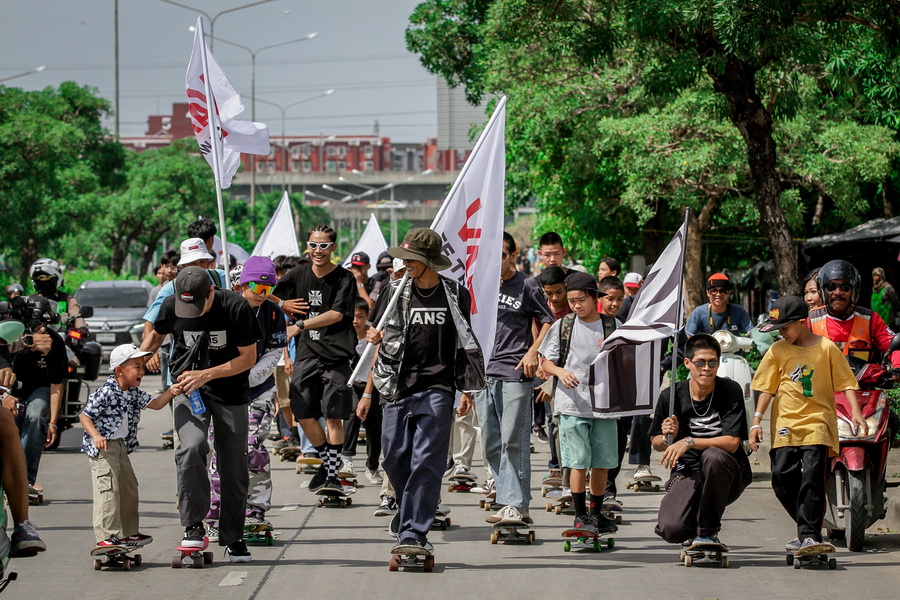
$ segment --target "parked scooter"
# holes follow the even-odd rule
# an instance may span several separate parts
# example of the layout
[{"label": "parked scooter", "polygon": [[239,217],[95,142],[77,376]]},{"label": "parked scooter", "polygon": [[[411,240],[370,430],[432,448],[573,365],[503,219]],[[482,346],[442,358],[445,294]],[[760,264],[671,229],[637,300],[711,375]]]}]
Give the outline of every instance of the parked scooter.
[{"label": "parked scooter", "polygon": [[[754,371],[745,357],[737,352],[750,350],[754,343],[752,338],[737,336],[726,330],[719,330],[712,334],[721,347],[721,355],[720,364],[717,375],[737,382],[741,386],[748,428],[752,421],[753,415],[756,409],[756,401],[751,387]],[[752,452],[747,441],[742,445],[748,455]]]}]

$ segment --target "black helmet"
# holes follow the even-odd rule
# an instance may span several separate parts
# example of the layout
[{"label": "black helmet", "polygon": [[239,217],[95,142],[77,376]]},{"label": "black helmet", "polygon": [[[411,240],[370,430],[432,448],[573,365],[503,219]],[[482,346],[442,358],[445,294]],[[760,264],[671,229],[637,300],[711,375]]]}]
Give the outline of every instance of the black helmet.
[{"label": "black helmet", "polygon": [[828,305],[828,301],[826,295],[825,285],[830,281],[835,280],[843,280],[848,282],[853,288],[851,298],[852,303],[856,305],[858,298],[861,278],[856,268],[848,262],[843,260],[833,260],[828,262],[820,268],[816,280],[820,300],[823,305]]},{"label": "black helmet", "polygon": [[24,295],[25,291],[22,285],[17,283],[14,283],[9,285],[5,288],[5,292],[8,299],[14,296],[19,296]]}]

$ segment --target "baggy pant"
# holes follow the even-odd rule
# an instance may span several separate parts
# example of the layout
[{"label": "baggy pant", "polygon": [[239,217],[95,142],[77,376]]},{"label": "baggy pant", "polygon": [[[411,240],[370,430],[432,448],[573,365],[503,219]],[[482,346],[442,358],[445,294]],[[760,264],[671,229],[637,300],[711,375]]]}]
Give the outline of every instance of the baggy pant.
[{"label": "baggy pant", "polygon": [[740,464],[728,453],[718,448],[708,448],[701,453],[701,467],[699,471],[686,477],[675,475],[666,483],[667,492],[661,501],[655,533],[669,543],[679,543],[698,536],[713,536],[721,530],[721,519],[726,507],[737,499],[750,482],[748,474],[742,472]]},{"label": "baggy pant", "polygon": [[[451,431],[451,440],[449,449],[454,466],[462,466],[470,470],[472,465],[473,456],[477,446],[478,430],[476,426],[476,410],[471,410],[464,416],[454,415]],[[485,466],[489,468],[487,460],[484,461]]]},{"label": "baggy pant", "polygon": [[107,449],[101,451],[97,457],[89,457],[93,482],[93,524],[95,536],[98,543],[114,536],[121,539],[139,533],[139,503],[138,482],[129,459],[126,446],[122,439],[109,439],[107,443]]},{"label": "baggy pant", "polygon": [[620,472],[628,441],[628,436],[631,426],[632,417],[622,417],[617,420],[617,445],[618,461],[616,467],[609,470],[608,475],[606,489],[606,494],[617,495],[617,490],[616,479]]},{"label": "baggy pant", "polygon": [[454,396],[452,392],[435,389],[428,389],[396,401],[384,404],[382,443],[384,455],[383,467],[395,489],[400,509],[399,542],[409,537],[425,543],[433,522],[441,491],[443,474],[449,445]]},{"label": "baggy pant", "polygon": [[[380,403],[380,397],[377,390],[373,390],[370,408],[365,420],[366,434],[366,468],[371,471],[376,471],[379,467],[382,449],[381,445],[383,410]],[[366,386],[366,382],[355,382],[352,387],[353,393],[353,413],[350,418],[344,421],[344,438],[341,456],[351,458],[356,455],[360,431],[363,421],[356,416],[355,412]]]},{"label": "baggy pant", "polygon": [[207,470],[207,460],[210,446],[208,435],[211,423],[215,428],[214,448],[217,455],[217,471],[223,483],[220,490],[219,545],[226,546],[242,539],[249,480],[247,464],[248,415],[247,405],[226,406],[217,402],[205,401],[207,411],[199,415],[192,414],[188,400],[184,395],[175,399],[174,415],[179,441],[175,454],[178,481],[180,521],[182,526],[186,527],[203,521],[210,509],[210,479]]},{"label": "baggy pant", "polygon": [[35,389],[27,398],[21,399],[23,406],[15,417],[15,421],[20,433],[20,437],[26,461],[28,482],[31,485],[35,484],[49,428],[50,401],[51,389],[48,385]]},{"label": "baggy pant", "polygon": [[823,541],[821,533],[826,507],[826,480],[828,459],[828,447],[823,445],[806,445],[774,448],[770,450],[773,489],[777,498],[797,525],[798,539],[802,541],[805,537],[811,537],[819,542]]},{"label": "baggy pant", "polygon": [[632,417],[629,453],[629,465],[644,465],[649,466],[651,461],[651,451],[652,449],[649,431],[652,419],[650,415],[640,415]]}]

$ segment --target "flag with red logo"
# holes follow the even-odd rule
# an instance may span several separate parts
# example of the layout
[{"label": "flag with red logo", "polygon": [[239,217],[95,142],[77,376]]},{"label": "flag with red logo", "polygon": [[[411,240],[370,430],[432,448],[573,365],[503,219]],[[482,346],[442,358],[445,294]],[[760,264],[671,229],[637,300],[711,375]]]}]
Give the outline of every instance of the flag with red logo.
[{"label": "flag with red logo", "polygon": [[[232,178],[240,165],[241,153],[264,155],[270,154],[269,133],[265,124],[236,120],[236,116],[245,111],[240,96],[228,80],[210,51],[203,37],[202,17],[198,17],[192,53],[186,74],[186,85],[191,123],[202,154],[215,173],[217,169],[214,153],[218,152],[218,176],[221,189],[227,189],[231,184]],[[216,141],[212,137],[212,131],[217,135]]]},{"label": "flag with red logo", "polygon": [[497,321],[504,210],[505,158],[505,111],[506,97],[502,97],[456,180],[431,227],[442,236],[444,243],[443,252],[453,264],[440,274],[456,280],[468,289],[471,301],[471,320],[474,333],[481,346],[486,362],[491,358]]}]

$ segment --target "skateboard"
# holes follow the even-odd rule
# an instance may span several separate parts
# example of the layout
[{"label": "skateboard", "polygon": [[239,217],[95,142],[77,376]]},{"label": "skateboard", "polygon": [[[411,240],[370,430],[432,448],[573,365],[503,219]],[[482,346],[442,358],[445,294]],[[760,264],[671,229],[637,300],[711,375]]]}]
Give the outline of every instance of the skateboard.
[{"label": "skateboard", "polygon": [[601,506],[601,511],[604,516],[613,521],[618,525],[622,523],[622,507],[618,501],[612,501],[608,502],[604,502]]},{"label": "skateboard", "polygon": [[174,449],[174,434],[161,433],[162,445],[163,449]]},{"label": "skateboard", "polygon": [[651,475],[635,479],[626,483],[626,488],[635,492],[644,491],[649,491],[660,492],[660,485],[657,483],[662,480],[659,476]]},{"label": "skateboard", "polygon": [[94,570],[100,570],[104,567],[121,567],[126,571],[131,570],[132,565],[142,565],[142,558],[141,554],[134,554],[134,556],[128,556],[133,552],[141,548],[143,546],[114,545],[116,546],[95,547],[91,551],[89,555],[102,558],[94,558],[93,565]]},{"label": "skateboard", "polygon": [[[298,460],[298,457],[302,457],[302,452],[301,448],[297,447],[284,447],[277,451],[282,461],[293,461]],[[320,465],[322,460],[319,460]]]},{"label": "skateboard", "polygon": [[466,474],[461,475],[453,475],[448,478],[449,483],[448,488],[448,492],[470,492],[473,487],[475,487],[476,481],[476,477]]},{"label": "skateboard", "polygon": [[[214,555],[212,551],[205,551],[209,546],[209,542],[208,537],[204,536],[202,548],[195,548],[180,546],[176,546],[175,549],[179,554],[173,556],[171,563],[172,568],[181,568],[187,564],[196,568],[203,568],[204,564],[212,564]],[[185,562],[186,559],[190,559],[190,563]]]},{"label": "skateboard", "polygon": [[563,481],[561,473],[557,471],[552,471],[541,481],[541,496],[546,497],[549,492],[562,488]]},{"label": "skateboard", "polygon": [[400,567],[409,568],[422,568],[425,572],[429,572],[433,571],[435,562],[433,553],[423,547],[416,545],[404,545],[398,544],[392,548],[389,566],[389,571],[398,571]]},{"label": "skateboard", "polygon": [[710,563],[724,568],[728,568],[729,562],[727,554],[729,549],[723,544],[693,544],[681,550],[680,559],[687,568],[701,563],[697,562],[704,559],[709,559]]},{"label": "skateboard", "polygon": [[446,530],[451,526],[452,522],[448,515],[451,511],[450,507],[439,504],[435,513],[435,517],[431,527],[433,529]]},{"label": "skateboard", "polygon": [[322,488],[314,493],[320,497],[316,502],[316,507],[337,507],[344,508],[352,504],[352,499],[348,497],[348,489],[342,486],[341,490],[330,488]]},{"label": "skateboard", "polygon": [[[786,559],[786,564],[795,568],[793,569],[800,569],[804,567],[817,568],[826,567],[831,570],[837,569],[837,562],[835,558],[829,558],[827,552],[823,553],[820,551],[817,553],[800,555],[799,552],[795,553],[787,550]],[[833,546],[827,544],[833,550]]]},{"label": "skateboard", "polygon": [[[600,533],[596,533],[582,529],[575,528],[571,528],[563,531],[561,535],[565,539],[563,543],[563,551],[568,552],[575,548],[580,547],[592,548],[594,552],[600,552],[604,543],[601,537],[607,534]],[[615,538],[610,537],[605,540],[606,548],[611,549],[615,547]]]},{"label": "skateboard", "polygon": [[558,489],[547,493],[546,498],[552,502],[545,503],[545,508],[547,512],[553,512],[558,515],[563,513],[570,514],[572,507],[572,497],[570,492],[564,495],[562,489]]},{"label": "skateboard", "polygon": [[536,533],[531,529],[532,525],[522,520],[506,520],[492,524],[492,531],[490,535],[490,540],[491,544],[496,544],[500,541],[523,541],[530,546],[536,539]]},{"label": "skateboard", "polygon": [[44,497],[44,487],[36,483],[29,486],[29,505],[39,505],[43,503]]},{"label": "skateboard", "polygon": [[248,544],[256,544],[269,546],[273,546],[275,542],[272,525],[264,524],[245,525],[243,535],[244,541]]}]

